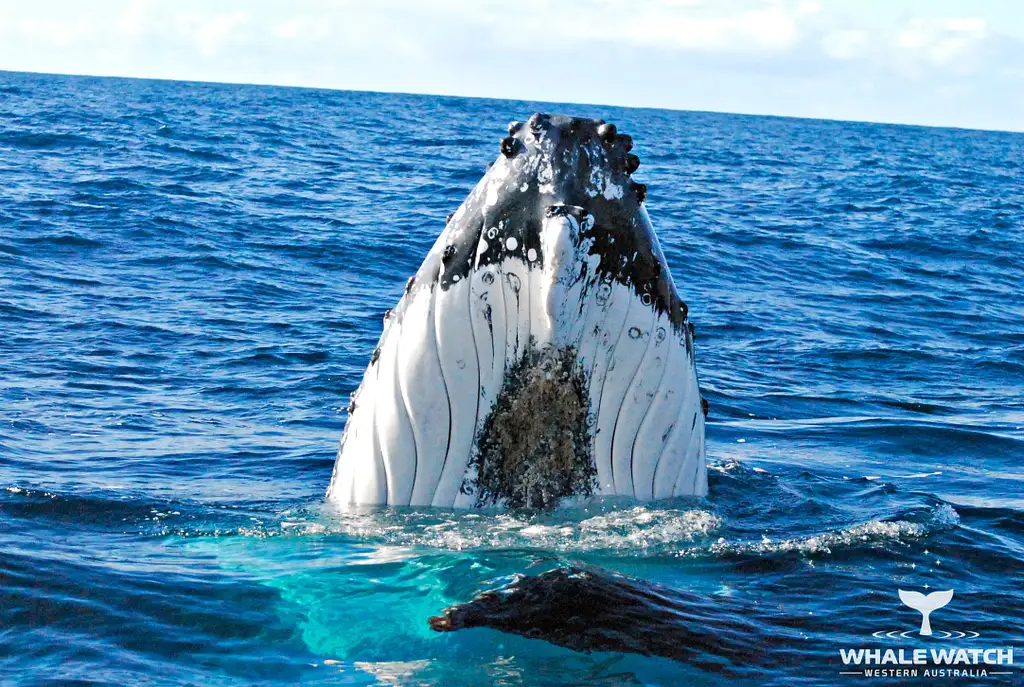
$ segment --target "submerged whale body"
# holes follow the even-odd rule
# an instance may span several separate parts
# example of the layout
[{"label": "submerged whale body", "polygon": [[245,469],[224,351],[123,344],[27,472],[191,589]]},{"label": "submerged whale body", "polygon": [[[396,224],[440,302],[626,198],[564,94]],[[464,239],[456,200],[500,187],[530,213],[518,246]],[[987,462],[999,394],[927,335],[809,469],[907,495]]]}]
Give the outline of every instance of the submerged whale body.
[{"label": "submerged whale body", "polygon": [[[671,659],[730,676],[734,666],[774,668],[772,662],[785,661],[787,655],[805,648],[806,636],[799,631],[806,626],[805,617],[791,617],[783,611],[759,609],[723,596],[712,596],[665,587],[592,567],[560,567],[536,576],[520,575],[499,588],[482,591],[466,602],[452,605],[427,621],[437,633],[486,627],[587,653],[594,651],[632,653]],[[768,639],[758,632],[759,626],[772,625],[775,633]]]},{"label": "submerged whale body", "polygon": [[511,123],[496,161],[446,225],[397,306],[385,316],[384,330],[352,402],[327,497],[336,504],[430,505],[440,507],[547,507],[567,497],[626,496],[641,500],[707,493],[703,405],[694,360],[692,328],[643,204],[647,187],[630,179],[639,164],[631,138],[604,121],[535,113],[526,123]]}]

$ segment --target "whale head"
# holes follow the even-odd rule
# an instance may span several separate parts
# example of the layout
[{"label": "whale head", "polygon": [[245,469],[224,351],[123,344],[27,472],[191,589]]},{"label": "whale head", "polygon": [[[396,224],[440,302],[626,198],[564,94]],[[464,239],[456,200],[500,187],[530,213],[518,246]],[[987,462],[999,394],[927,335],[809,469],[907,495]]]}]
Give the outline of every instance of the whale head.
[{"label": "whale head", "polygon": [[686,307],[674,289],[656,237],[643,206],[648,188],[631,177],[641,164],[630,136],[619,133],[614,125],[599,120],[536,113],[525,122],[510,122],[509,135],[500,141],[501,154],[467,200],[453,216],[442,259],[440,286],[444,289],[478,269],[510,259],[520,259],[530,270],[540,270],[551,283],[570,283],[587,260],[590,271],[604,282],[625,285],[658,312],[666,313],[674,326],[681,327],[686,318]]},{"label": "whale head", "polygon": [[499,145],[499,155],[463,204],[454,213],[389,317],[352,407],[328,497],[337,502],[457,506],[548,506],[568,497],[619,495],[643,500],[705,493],[704,410],[696,378],[692,328],[644,206],[646,187],[632,178],[639,165],[632,139],[602,120],[536,113],[524,122],[513,122]]}]

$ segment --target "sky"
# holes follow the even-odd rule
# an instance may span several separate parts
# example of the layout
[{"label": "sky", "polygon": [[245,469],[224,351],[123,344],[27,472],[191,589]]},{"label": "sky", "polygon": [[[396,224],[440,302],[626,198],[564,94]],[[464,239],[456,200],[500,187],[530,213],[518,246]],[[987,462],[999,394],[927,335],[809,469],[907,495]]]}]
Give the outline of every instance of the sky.
[{"label": "sky", "polygon": [[1024,0],[461,0],[0,0],[0,70],[120,76],[475,96],[793,116],[1024,131]]}]

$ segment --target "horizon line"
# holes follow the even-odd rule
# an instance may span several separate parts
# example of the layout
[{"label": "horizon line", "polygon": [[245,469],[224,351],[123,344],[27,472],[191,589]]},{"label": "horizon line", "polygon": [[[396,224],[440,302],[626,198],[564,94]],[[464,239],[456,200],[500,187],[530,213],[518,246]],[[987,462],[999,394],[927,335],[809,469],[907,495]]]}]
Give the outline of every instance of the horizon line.
[{"label": "horizon line", "polygon": [[266,82],[228,81],[120,75],[116,74],[96,74],[15,70],[0,68],[0,74],[14,74],[101,79],[114,79],[191,84],[201,84],[263,88],[269,87],[338,92],[392,95],[406,95],[422,97],[439,97],[562,105],[577,105],[587,107],[604,107],[675,112],[769,118],[900,127],[1021,135],[1024,129],[1019,130],[888,121],[862,120],[753,112],[740,112],[679,108],[644,105],[622,105],[607,103],[559,101],[541,99],[448,93],[417,92],[396,90],[372,90]]}]

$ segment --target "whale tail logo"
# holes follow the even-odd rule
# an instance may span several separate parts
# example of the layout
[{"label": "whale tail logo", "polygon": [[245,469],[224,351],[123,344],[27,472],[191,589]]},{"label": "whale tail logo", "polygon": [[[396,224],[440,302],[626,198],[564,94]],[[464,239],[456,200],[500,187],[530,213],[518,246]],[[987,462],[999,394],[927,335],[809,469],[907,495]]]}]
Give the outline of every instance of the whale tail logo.
[{"label": "whale tail logo", "polygon": [[919,635],[928,636],[932,635],[929,617],[931,612],[948,604],[953,596],[954,590],[938,591],[925,595],[919,592],[899,589],[899,597],[903,604],[921,613],[923,617]]}]

